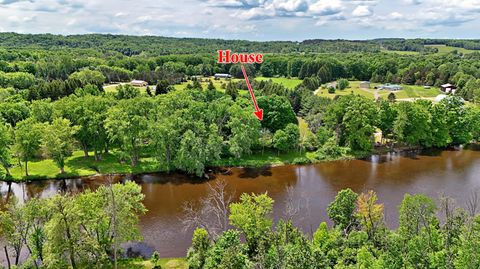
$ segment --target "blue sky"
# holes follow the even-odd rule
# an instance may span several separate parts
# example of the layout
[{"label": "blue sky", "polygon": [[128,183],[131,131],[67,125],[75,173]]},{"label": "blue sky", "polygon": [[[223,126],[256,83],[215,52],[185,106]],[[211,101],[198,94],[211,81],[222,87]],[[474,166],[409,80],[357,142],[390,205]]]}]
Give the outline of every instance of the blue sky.
[{"label": "blue sky", "polygon": [[300,40],[317,38],[324,39],[367,39],[383,37],[399,37],[412,38],[421,37],[444,38],[480,38],[480,0],[350,0],[176,0],[172,1],[160,0],[138,0],[134,1],[112,0],[0,0],[0,31],[10,31],[24,33],[44,33],[67,34],[102,33],[144,35],[156,35],[182,37],[197,37],[260,40]]}]

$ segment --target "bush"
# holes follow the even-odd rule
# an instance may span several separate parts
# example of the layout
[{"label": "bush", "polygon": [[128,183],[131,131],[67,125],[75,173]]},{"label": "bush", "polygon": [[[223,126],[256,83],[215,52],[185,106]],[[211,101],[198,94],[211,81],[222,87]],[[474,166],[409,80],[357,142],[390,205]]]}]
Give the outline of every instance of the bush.
[{"label": "bush", "polygon": [[342,147],[340,147],[336,142],[336,138],[334,137],[330,137],[324,145],[317,150],[316,154],[316,158],[319,160],[328,160],[337,159],[348,154],[348,148]]},{"label": "bush", "polygon": [[339,79],[337,82],[337,89],[342,90],[346,89],[349,85],[349,81],[346,79]]},{"label": "bush", "polygon": [[334,87],[330,86],[328,89],[328,93],[330,94],[334,94],[336,90],[335,89]]}]

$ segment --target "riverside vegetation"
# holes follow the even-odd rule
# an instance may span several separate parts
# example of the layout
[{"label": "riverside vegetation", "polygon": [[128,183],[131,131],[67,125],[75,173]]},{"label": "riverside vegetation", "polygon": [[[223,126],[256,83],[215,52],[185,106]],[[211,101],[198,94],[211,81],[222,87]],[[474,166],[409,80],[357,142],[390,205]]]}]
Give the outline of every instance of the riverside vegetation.
[{"label": "riverside vegetation", "polygon": [[[6,243],[4,250],[10,268],[113,268],[220,268],[230,269],[247,268],[418,268],[478,268],[479,264],[480,233],[479,196],[473,192],[464,208],[457,206],[452,198],[442,196],[436,201],[422,194],[406,195],[399,206],[399,229],[389,229],[386,225],[384,208],[373,191],[358,194],[349,189],[341,190],[326,209],[333,226],[329,227],[326,222],[322,222],[316,230],[304,233],[293,224],[302,210],[310,210],[308,202],[287,196],[284,217],[275,223],[271,217],[274,201],[266,194],[242,194],[238,202],[234,202],[229,193],[225,191],[226,183],[221,181],[209,186],[209,192],[202,202],[202,210],[188,212],[184,220],[185,227],[196,226],[186,259],[159,259],[159,253],[155,251],[150,259],[125,259],[123,250],[120,245],[128,241],[141,239],[138,228],[138,217],[146,211],[142,203],[143,196],[137,184],[129,181],[122,184],[102,186],[95,191],[88,190],[78,194],[57,195],[44,199],[32,199],[21,205],[14,199],[10,200],[5,210],[0,213],[0,227]],[[29,250],[24,260],[19,259],[22,249]]]}]

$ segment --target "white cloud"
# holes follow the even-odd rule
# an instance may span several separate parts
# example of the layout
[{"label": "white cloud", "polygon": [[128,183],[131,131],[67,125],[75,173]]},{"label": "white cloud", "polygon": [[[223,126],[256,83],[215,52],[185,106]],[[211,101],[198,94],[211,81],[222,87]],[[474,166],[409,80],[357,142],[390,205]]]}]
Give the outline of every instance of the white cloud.
[{"label": "white cloud", "polygon": [[367,17],[373,15],[373,12],[370,7],[363,5],[357,7],[353,10],[352,15],[355,17]]},{"label": "white cloud", "polygon": [[332,1],[326,0],[319,0],[312,4],[311,4],[308,11],[312,14],[321,16],[337,14],[341,12],[343,10],[343,6],[341,1],[337,0],[330,0]]}]

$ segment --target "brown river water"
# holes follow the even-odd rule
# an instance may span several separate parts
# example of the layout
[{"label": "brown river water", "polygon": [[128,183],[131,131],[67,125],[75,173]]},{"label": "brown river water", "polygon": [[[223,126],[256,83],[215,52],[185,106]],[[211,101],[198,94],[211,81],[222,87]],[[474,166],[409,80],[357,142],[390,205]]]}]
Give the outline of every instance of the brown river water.
[{"label": "brown river water", "polygon": [[[260,193],[267,192],[275,201],[273,217],[278,220],[283,214],[287,197],[287,186],[291,186],[294,199],[303,201],[304,206],[295,219],[296,224],[307,233],[314,231],[321,221],[328,221],[326,208],[338,191],[348,187],[359,193],[371,189],[377,192],[380,202],[385,204],[385,216],[387,224],[394,229],[398,224],[398,206],[405,193],[423,193],[435,198],[443,194],[454,198],[459,206],[465,206],[466,201],[473,191],[480,191],[480,146],[476,145],[467,149],[439,151],[432,150],[420,152],[394,153],[383,155],[374,155],[365,159],[327,162],[300,166],[293,165],[261,168],[233,168],[228,175],[218,173],[209,181],[224,180],[228,183],[227,189],[237,197],[242,193]],[[182,205],[186,202],[197,202],[207,194],[207,182],[177,174],[147,174],[134,176],[117,176],[116,180],[132,179],[142,186],[142,190],[145,195],[144,203],[149,212],[141,218],[140,226],[146,243],[158,250],[163,257],[173,257],[184,256],[191,242],[192,229],[185,231],[181,221],[183,214]],[[95,188],[107,181],[104,176],[62,180],[53,180],[15,184],[0,183],[0,194],[3,203],[13,195],[23,201],[32,197],[48,197],[59,191],[81,191],[87,188]]]}]

